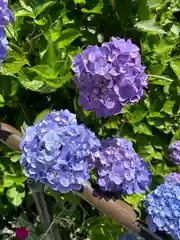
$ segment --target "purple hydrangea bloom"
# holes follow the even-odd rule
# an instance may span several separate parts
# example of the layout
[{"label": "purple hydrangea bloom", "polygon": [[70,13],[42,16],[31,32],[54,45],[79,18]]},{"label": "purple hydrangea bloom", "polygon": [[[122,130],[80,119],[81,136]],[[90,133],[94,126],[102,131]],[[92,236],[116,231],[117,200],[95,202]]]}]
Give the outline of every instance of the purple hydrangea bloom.
[{"label": "purple hydrangea bloom", "polygon": [[144,205],[147,212],[148,213],[147,222],[149,228],[153,233],[157,229],[161,231],[164,231],[169,234],[174,238],[172,239],[180,239],[180,183],[174,184],[165,183],[160,185],[152,192],[148,195],[147,196]]},{"label": "purple hydrangea bloom", "polygon": [[6,0],[0,0],[0,27],[5,27],[3,26],[9,22],[13,22],[14,19],[11,11],[9,10],[8,5],[8,1]]},{"label": "purple hydrangea bloom", "polygon": [[166,184],[167,183],[180,183],[180,174],[175,172],[173,172],[169,174],[164,178]]},{"label": "purple hydrangea bloom", "polygon": [[102,191],[120,192],[125,195],[137,193],[142,193],[147,190],[151,183],[151,175],[149,167],[147,163],[142,160],[139,156],[134,150],[131,142],[125,139],[121,138],[113,138],[111,139],[103,140],[101,144],[102,145],[100,151],[100,157],[96,159],[96,167],[98,168],[97,179],[98,183]]},{"label": "purple hydrangea bloom", "polygon": [[82,53],[74,57],[72,68],[75,74],[74,80],[80,90],[79,103],[83,108],[85,110],[91,110],[95,112],[97,116],[109,116],[120,113],[122,109],[126,104],[139,102],[144,93],[144,88],[147,87],[148,77],[144,71],[145,67],[141,65],[141,58],[138,47],[131,42],[131,40],[126,40],[118,38],[112,37],[111,42],[103,43],[101,47],[95,46],[88,46]]},{"label": "purple hydrangea bloom", "polygon": [[67,110],[62,110],[60,111],[53,111],[45,116],[44,118],[35,125],[27,128],[25,136],[20,145],[20,149],[22,150],[21,164],[25,169],[28,177],[36,181],[47,184],[53,189],[57,191],[64,192],[80,189],[82,183],[88,179],[89,179],[88,166],[88,159],[97,152],[101,142],[96,138],[95,134],[85,127],[83,124],[79,125],[77,123],[76,116]]},{"label": "purple hydrangea bloom", "polygon": [[123,237],[116,239],[119,240],[146,240],[144,238],[134,233],[129,232],[125,234],[124,233]]},{"label": "purple hydrangea bloom", "polygon": [[180,165],[180,141],[174,141],[173,143],[169,145],[169,153],[172,160],[173,161],[178,165]]},{"label": "purple hydrangea bloom", "polygon": [[0,0],[0,63],[5,59],[6,55],[6,51],[8,47],[8,42],[6,38],[4,36],[4,27],[8,22],[12,22],[14,20],[11,12],[8,8],[8,1],[6,0]]}]

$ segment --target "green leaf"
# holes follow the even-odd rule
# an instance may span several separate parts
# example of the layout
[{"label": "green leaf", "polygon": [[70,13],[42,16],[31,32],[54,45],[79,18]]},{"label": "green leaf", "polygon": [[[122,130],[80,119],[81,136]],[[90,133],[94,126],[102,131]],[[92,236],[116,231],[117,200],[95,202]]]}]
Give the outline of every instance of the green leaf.
[{"label": "green leaf", "polygon": [[145,123],[139,123],[141,124],[133,125],[133,128],[135,133],[143,134],[151,136],[153,135],[151,130],[149,128]]},{"label": "green leaf", "polygon": [[0,93],[0,107],[3,107],[5,104],[5,102],[3,97]]},{"label": "green leaf", "polygon": [[54,4],[55,4],[56,1],[48,1],[50,2],[46,2],[38,5],[34,8],[34,12],[36,17],[43,12],[48,8]]},{"label": "green leaf", "polygon": [[143,194],[134,194],[124,197],[124,200],[129,204],[133,206],[138,207],[140,204],[141,206],[141,204],[144,200],[145,199],[145,195]]},{"label": "green leaf", "polygon": [[39,75],[45,78],[50,79],[56,79],[57,76],[56,75],[53,69],[51,68],[47,65],[37,65],[31,68],[31,70],[35,72]]},{"label": "green leaf", "polygon": [[85,13],[89,13],[102,14],[102,10],[104,5],[102,0],[99,0],[98,4],[93,8],[89,10],[85,8],[82,8],[81,11]]},{"label": "green leaf", "polygon": [[49,30],[49,33],[51,41],[53,41],[53,42],[57,40],[61,35],[61,33],[62,25],[60,19],[59,19],[54,22]]},{"label": "green leaf", "polygon": [[166,34],[166,33],[162,27],[158,25],[157,24],[154,20],[148,20],[144,21],[141,21],[135,24],[135,27],[141,30],[142,31],[147,32],[153,34]]},{"label": "green leaf", "polygon": [[25,56],[21,53],[14,50],[13,51],[9,51],[8,54],[8,58],[3,62],[1,70],[1,73],[7,75],[11,75],[19,72],[21,68],[25,65],[29,65],[29,63]]},{"label": "green leaf", "polygon": [[19,192],[15,186],[13,187],[8,189],[6,193],[7,196],[10,202],[15,206],[20,206],[25,196],[25,192],[23,191],[24,192]]},{"label": "green leaf", "polygon": [[75,29],[69,29],[71,28],[67,29],[61,32],[61,35],[59,39],[58,38],[57,47],[59,48],[63,48],[67,46],[72,43],[75,39],[82,35],[80,32]]},{"label": "green leaf", "polygon": [[18,162],[19,161],[21,156],[21,152],[19,151],[12,151],[14,152],[10,152],[6,154],[7,158],[8,156],[12,162]]},{"label": "green leaf", "polygon": [[155,151],[152,145],[149,143],[146,145],[142,142],[141,142],[139,143],[138,144],[138,152],[140,156],[144,159],[145,159],[146,162],[150,162],[154,156],[155,155]]},{"label": "green leaf", "polygon": [[20,3],[23,8],[30,12],[34,12],[33,11],[32,7],[25,3],[27,2],[24,0],[19,0]]},{"label": "green leaf", "polygon": [[170,115],[174,114],[173,113],[172,110],[173,112],[173,108],[176,102],[176,101],[168,99],[167,99],[162,109],[160,110]]},{"label": "green leaf", "polygon": [[23,175],[24,176],[10,175],[6,175],[6,181],[13,181],[13,185],[15,183],[17,185],[18,185],[22,186],[22,182],[23,184],[27,179],[27,177]]},{"label": "green leaf", "polygon": [[86,2],[86,0],[73,0],[75,4],[85,4]]},{"label": "green leaf", "polygon": [[47,94],[55,91],[56,90],[50,87],[45,83],[44,82],[43,77],[39,76],[36,76],[32,75],[32,73],[29,68],[26,68],[24,71],[19,73],[19,80],[22,85],[27,89],[31,90],[32,91],[43,93],[45,93]]},{"label": "green leaf", "polygon": [[44,110],[37,115],[34,121],[34,125],[35,124],[40,120],[42,120],[44,116],[48,113],[49,113],[53,110],[51,109],[46,109]]},{"label": "green leaf", "polygon": [[36,18],[34,21],[36,24],[41,26],[46,24],[47,20],[45,17],[42,18],[38,20]]},{"label": "green leaf", "polygon": [[35,15],[31,12],[25,9],[20,9],[16,11],[15,16],[16,17],[30,17],[34,19],[35,17]]},{"label": "green leaf", "polygon": [[125,115],[130,123],[133,124],[140,122],[144,119],[148,112],[149,111],[144,110],[146,109],[140,108],[139,109],[135,109],[134,111],[126,113]]},{"label": "green leaf", "polygon": [[171,58],[170,61],[170,65],[172,69],[180,81],[180,59],[175,59]]},{"label": "green leaf", "polygon": [[175,141],[176,140],[180,140],[180,128],[178,129],[177,129],[175,133],[171,142]]},{"label": "green leaf", "polygon": [[3,183],[3,187],[6,188],[12,187],[14,185],[14,181],[12,179],[8,179],[6,175],[4,175]]}]

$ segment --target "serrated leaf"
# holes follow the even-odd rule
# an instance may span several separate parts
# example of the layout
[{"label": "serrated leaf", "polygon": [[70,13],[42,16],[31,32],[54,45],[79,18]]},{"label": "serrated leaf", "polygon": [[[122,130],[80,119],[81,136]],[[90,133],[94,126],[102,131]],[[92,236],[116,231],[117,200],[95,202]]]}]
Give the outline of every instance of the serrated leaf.
[{"label": "serrated leaf", "polygon": [[50,79],[56,79],[56,77],[57,77],[55,72],[54,71],[50,66],[46,65],[37,65],[33,67],[32,66],[31,71],[33,71],[37,73],[37,74],[45,78]]},{"label": "serrated leaf", "polygon": [[43,18],[39,19],[40,20],[35,19],[34,22],[38,25],[42,26],[46,24],[47,20],[44,16]]},{"label": "serrated leaf", "polygon": [[143,142],[141,146],[141,144],[138,144],[138,152],[141,157],[145,159],[146,162],[150,162],[154,156],[155,155],[155,151],[153,147],[150,143],[147,145],[143,145]]},{"label": "serrated leaf", "polygon": [[180,81],[180,59],[175,59],[171,58],[170,61],[170,65],[172,69]]},{"label": "serrated leaf", "polygon": [[1,71],[2,74],[9,75],[7,74],[11,75],[19,72],[21,68],[25,65],[29,65],[29,63],[25,56],[19,52],[18,52],[14,50],[13,51],[9,51],[8,54],[8,58],[3,63],[0,71]]},{"label": "serrated leaf", "polygon": [[151,136],[153,135],[152,132],[148,126],[144,123],[141,123],[137,125],[133,125],[134,131],[136,133],[143,134]]},{"label": "serrated leaf", "polygon": [[44,82],[43,77],[39,76],[32,76],[29,74],[28,73],[28,69],[26,69],[26,72],[23,72],[19,73],[19,79],[20,83],[24,86],[24,88],[28,89],[32,91],[43,93],[45,94],[45,93],[47,94],[55,91],[56,90],[50,87],[46,84]]},{"label": "serrated leaf", "polygon": [[176,101],[168,99],[167,99],[162,109],[160,110],[170,115],[174,114],[173,113],[172,110],[173,112],[173,108],[176,102]]},{"label": "serrated leaf", "polygon": [[77,38],[82,35],[80,32],[75,29],[69,29],[71,28],[67,29],[61,32],[61,35],[59,39],[58,38],[57,47],[59,48],[63,48],[67,46],[71,43]]},{"label": "serrated leaf", "polygon": [[43,118],[46,114],[51,112],[53,110],[51,109],[46,109],[44,110],[37,115],[34,121],[35,124],[40,120],[44,119]]},{"label": "serrated leaf", "polygon": [[15,206],[20,206],[25,196],[25,192],[23,191],[24,192],[19,192],[15,186],[13,187],[8,189],[6,193],[7,196],[10,202]]},{"label": "serrated leaf", "polygon": [[34,8],[34,12],[36,17],[46,10],[46,9],[54,4],[55,4],[56,1],[48,1],[50,2],[46,2],[38,5]]},{"label": "serrated leaf", "polygon": [[137,123],[143,120],[147,114],[149,112],[143,109],[139,108],[140,109],[135,109],[134,111],[126,113],[125,115],[130,123],[133,124]]},{"label": "serrated leaf", "polygon": [[49,33],[51,41],[53,41],[53,42],[57,40],[61,35],[62,24],[61,23],[60,19],[59,19],[54,22],[53,23],[50,29],[49,28]]},{"label": "serrated leaf", "polygon": [[3,183],[3,187],[6,188],[12,187],[14,185],[14,181],[11,179],[6,178],[6,175],[4,175]]},{"label": "serrated leaf", "polygon": [[152,34],[166,34],[166,33],[162,27],[158,25],[157,24],[154,20],[147,20],[145,21],[141,21],[135,24],[135,27],[142,31],[151,33]]},{"label": "serrated leaf", "polygon": [[23,176],[9,175],[7,175],[6,178],[6,180],[13,181],[13,183],[15,183],[17,185],[22,185],[22,183],[24,183],[27,179],[27,177],[23,175]]},{"label": "serrated leaf", "polygon": [[16,11],[15,16],[16,17],[30,17],[34,19],[35,17],[35,15],[31,12],[25,9],[20,9]]},{"label": "serrated leaf", "polygon": [[26,3],[24,0],[19,0],[20,3],[22,7],[30,12],[34,12],[33,11],[32,7],[27,4]]},{"label": "serrated leaf", "polygon": [[91,13],[102,14],[102,10],[104,5],[102,0],[99,0],[98,4],[93,8],[89,10],[90,9],[82,8],[81,10],[82,12],[87,13]]},{"label": "serrated leaf", "polygon": [[20,159],[21,155],[20,151],[15,151],[7,153],[7,157],[9,157],[12,162],[18,162]]}]

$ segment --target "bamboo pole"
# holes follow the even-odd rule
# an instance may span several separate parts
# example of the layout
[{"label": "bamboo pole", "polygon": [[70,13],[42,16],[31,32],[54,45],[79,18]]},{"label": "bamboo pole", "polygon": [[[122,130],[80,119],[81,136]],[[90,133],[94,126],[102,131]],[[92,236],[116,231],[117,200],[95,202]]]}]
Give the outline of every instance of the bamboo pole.
[{"label": "bamboo pole", "polygon": [[[89,182],[86,182],[82,187],[82,191],[74,193],[76,194],[99,210],[103,212],[107,215],[111,217],[117,222],[129,231],[136,233],[141,236],[148,240],[161,240],[166,238],[150,232],[149,231],[146,226],[137,221],[137,216],[135,210],[130,206],[122,200],[118,200],[114,201],[112,200],[106,201],[105,199],[94,197],[92,188]],[[45,195],[43,192],[43,185],[38,183],[32,183],[28,185],[32,192],[37,209],[41,219],[41,222],[45,231],[46,231],[52,222],[52,218],[45,199]],[[19,150],[19,144],[22,138],[21,134],[18,130],[13,127],[9,125],[4,123],[0,123],[0,141],[8,146],[12,149]],[[52,226],[50,230],[50,234],[46,240],[59,240],[57,230]]]}]

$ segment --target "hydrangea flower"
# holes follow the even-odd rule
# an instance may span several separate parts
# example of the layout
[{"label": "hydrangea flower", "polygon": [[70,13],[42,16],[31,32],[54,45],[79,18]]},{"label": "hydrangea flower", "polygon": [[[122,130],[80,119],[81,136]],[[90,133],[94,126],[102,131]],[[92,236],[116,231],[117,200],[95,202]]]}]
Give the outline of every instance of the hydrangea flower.
[{"label": "hydrangea flower", "polygon": [[147,87],[148,77],[144,72],[145,68],[141,63],[141,58],[138,47],[129,40],[112,37],[111,42],[103,43],[101,47],[95,46],[88,46],[82,53],[75,56],[73,62],[72,68],[75,75],[74,80],[80,91],[79,104],[86,110],[94,111],[97,116],[109,116],[120,113],[123,107],[127,104],[139,102],[144,93],[144,88]]},{"label": "hydrangea flower", "polygon": [[62,192],[66,192],[80,189],[82,183],[88,179],[89,179],[88,166],[88,158],[92,157],[91,155],[95,154],[98,150],[100,143],[93,132],[86,128],[83,124],[79,125],[77,123],[76,116],[67,110],[63,110],[59,111],[53,111],[49,113],[40,121],[35,125],[27,128],[25,136],[20,145],[20,149],[22,150],[21,164],[25,169],[28,177],[36,181],[47,184],[54,190]]},{"label": "hydrangea flower", "polygon": [[123,237],[116,239],[119,240],[146,240],[144,238],[134,233],[129,232],[125,234],[124,233]]},{"label": "hydrangea flower", "polygon": [[100,187],[103,191],[120,192],[125,195],[137,193],[142,193],[147,190],[151,183],[151,175],[149,167],[147,163],[142,160],[139,156],[134,150],[131,142],[125,139],[121,138],[113,138],[111,139],[103,140],[101,144],[100,153],[100,157],[96,159],[96,166],[98,170],[97,176],[97,180]]},{"label": "hydrangea flower", "polygon": [[169,148],[169,153],[172,160],[173,161],[178,165],[180,165],[180,141],[174,141],[171,145],[170,143],[168,150]]},{"label": "hydrangea flower", "polygon": [[8,5],[8,0],[0,0],[0,27],[4,27],[4,24],[5,26],[8,22],[12,22],[14,19],[11,11],[9,10]]},{"label": "hydrangea flower", "polygon": [[172,236],[173,239],[180,239],[180,183],[174,184],[165,183],[160,185],[152,192],[148,195],[147,196],[144,205],[146,210],[148,214],[147,221],[148,226],[151,231],[154,232],[157,230],[164,231]]},{"label": "hydrangea flower", "polygon": [[9,10],[8,5],[8,1],[6,0],[0,0],[0,63],[5,59],[6,55],[6,51],[8,47],[8,42],[4,35],[4,27],[8,22],[12,22],[14,19],[13,20],[12,12]]},{"label": "hydrangea flower", "polygon": [[169,174],[164,178],[166,184],[167,183],[180,183],[180,174],[175,172],[173,172]]}]

